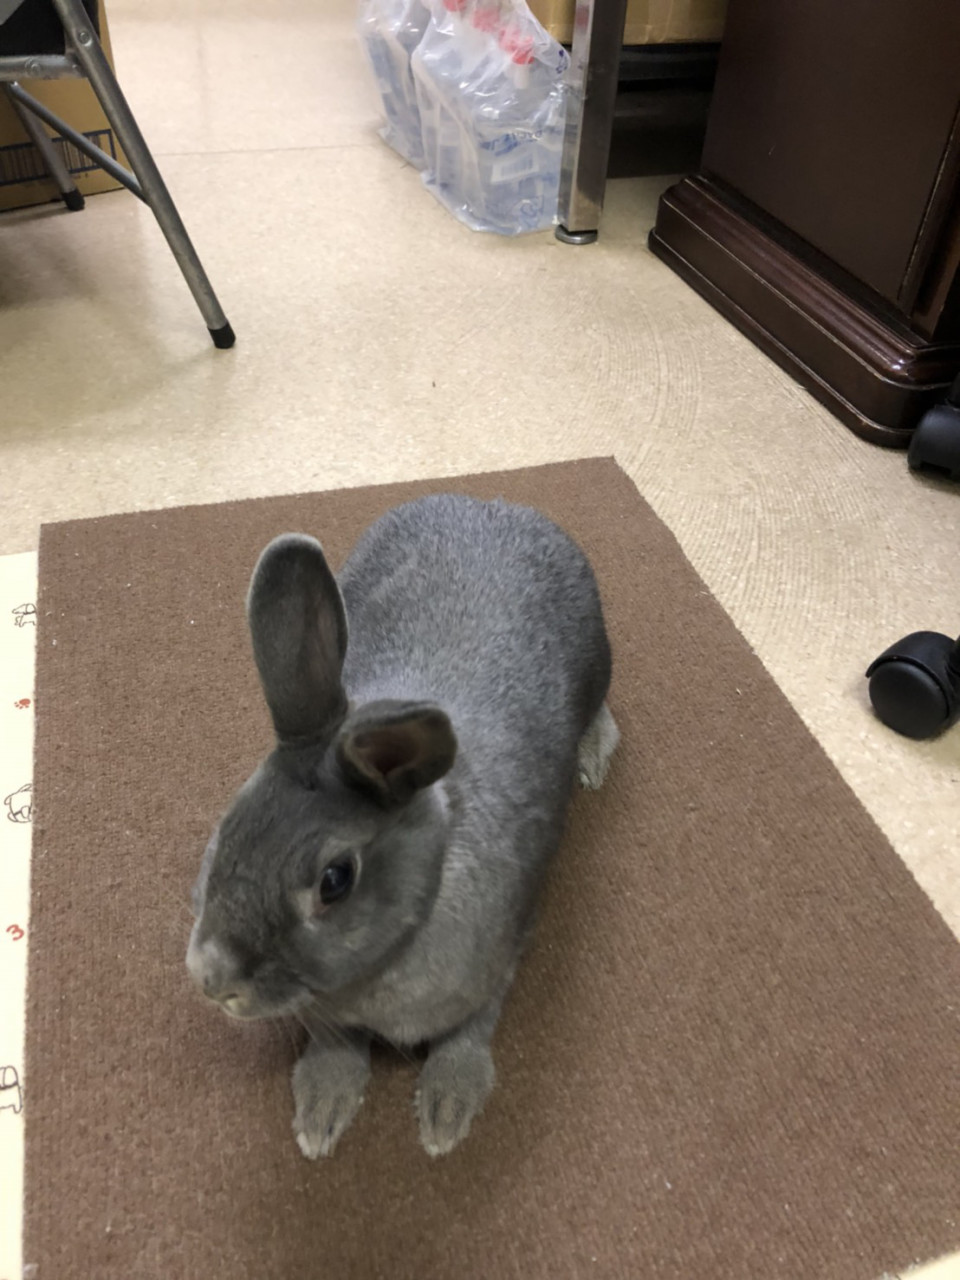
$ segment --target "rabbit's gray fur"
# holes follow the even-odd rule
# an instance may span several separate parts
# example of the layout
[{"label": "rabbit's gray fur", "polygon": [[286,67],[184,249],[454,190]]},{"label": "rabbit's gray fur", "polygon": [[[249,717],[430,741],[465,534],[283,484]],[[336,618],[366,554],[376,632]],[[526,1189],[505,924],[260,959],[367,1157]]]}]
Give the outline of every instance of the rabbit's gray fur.
[{"label": "rabbit's gray fur", "polygon": [[[237,1017],[298,1014],[312,1034],[294,1076],[297,1141],[308,1156],[329,1153],[362,1101],[372,1034],[401,1046],[429,1044],[418,1096],[421,1138],[432,1155],[449,1150],[463,1137],[494,1083],[490,1043],[503,996],[511,982],[548,862],[557,847],[575,778],[598,787],[619,735],[604,702],[612,663],[595,579],[582,551],[556,526],[533,509],[447,494],[418,500],[390,511],[362,536],[336,582],[316,541],[287,534],[267,546],[253,575],[247,604],[254,651],[279,743],[239,792],[207,848],[194,894],[196,917],[186,963],[198,985]],[[353,892],[319,912],[316,888],[324,868],[346,856],[359,868]]]}]

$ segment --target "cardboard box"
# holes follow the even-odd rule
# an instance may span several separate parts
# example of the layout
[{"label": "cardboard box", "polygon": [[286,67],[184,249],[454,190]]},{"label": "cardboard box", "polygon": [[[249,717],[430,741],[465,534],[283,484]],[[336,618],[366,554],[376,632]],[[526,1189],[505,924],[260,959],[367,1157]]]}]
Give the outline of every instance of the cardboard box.
[{"label": "cardboard box", "polygon": [[[27,136],[18,117],[5,95],[0,94],[0,211],[43,203],[60,198],[57,187],[47,176],[41,157]],[[22,87],[65,121],[123,164],[127,161],[91,87],[85,79],[66,78],[57,80],[22,80]],[[118,188],[120,184],[69,143],[61,141],[58,145],[79,190],[84,196]],[[112,52],[102,0],[99,7],[100,39],[112,67]]]},{"label": "cardboard box", "polygon": [[[726,14],[727,0],[628,0],[624,41],[628,45],[641,45],[680,42],[717,41],[721,38]],[[529,7],[537,19],[555,39],[567,45],[572,41],[576,0],[528,0]]]}]

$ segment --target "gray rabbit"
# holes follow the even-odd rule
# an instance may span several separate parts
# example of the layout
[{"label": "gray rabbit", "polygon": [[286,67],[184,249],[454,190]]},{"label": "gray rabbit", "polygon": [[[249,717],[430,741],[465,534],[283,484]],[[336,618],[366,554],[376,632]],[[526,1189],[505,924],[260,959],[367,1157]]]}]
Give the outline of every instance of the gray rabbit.
[{"label": "gray rabbit", "polygon": [[491,1039],[529,929],[545,872],[559,842],[574,782],[598,788],[620,735],[605,702],[611,671],[610,650],[594,575],[583,553],[556,525],[530,508],[448,494],[418,500],[393,509],[365,531],[336,581],[315,539],[288,534],[271,541],[255,568],[246,604],[254,654],[278,743],[238,793],[208,845],[194,892],[195,917],[186,965],[202,991],[235,1018],[296,1015],[311,1034],[293,1077],[296,1138],[305,1156],[330,1155],[363,1100],[373,1036],[402,1047],[427,1046],[416,1101],[422,1143],[431,1156],[449,1152],[464,1138],[494,1085]]}]

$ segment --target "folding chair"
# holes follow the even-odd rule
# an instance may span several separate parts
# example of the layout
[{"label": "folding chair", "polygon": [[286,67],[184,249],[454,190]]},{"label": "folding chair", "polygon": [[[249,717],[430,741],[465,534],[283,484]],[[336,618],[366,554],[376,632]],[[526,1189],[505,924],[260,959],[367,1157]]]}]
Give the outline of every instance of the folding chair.
[{"label": "folding chair", "polygon": [[[218,348],[233,347],[235,337],[153,158],[102,49],[98,36],[97,0],[0,0],[0,87],[8,97],[70,210],[81,210],[85,203],[54,143],[40,123],[44,123],[114,177],[151,208]],[[132,173],[28,93],[17,83],[21,79],[54,79],[64,77],[87,77],[133,169]]]}]

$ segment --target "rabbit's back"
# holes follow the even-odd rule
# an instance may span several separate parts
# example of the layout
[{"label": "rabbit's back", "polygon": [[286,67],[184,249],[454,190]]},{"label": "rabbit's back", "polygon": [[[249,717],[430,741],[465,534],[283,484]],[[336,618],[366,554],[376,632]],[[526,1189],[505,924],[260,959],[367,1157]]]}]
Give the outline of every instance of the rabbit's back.
[{"label": "rabbit's back", "polygon": [[340,575],[350,634],[343,681],[349,697],[358,701],[387,697],[427,699],[449,708],[460,732],[527,728],[521,737],[560,734],[574,746],[600,707],[610,679],[610,655],[595,578],[583,552],[556,525],[532,509],[499,501],[485,502],[452,493],[421,499],[391,510],[362,536]]}]

